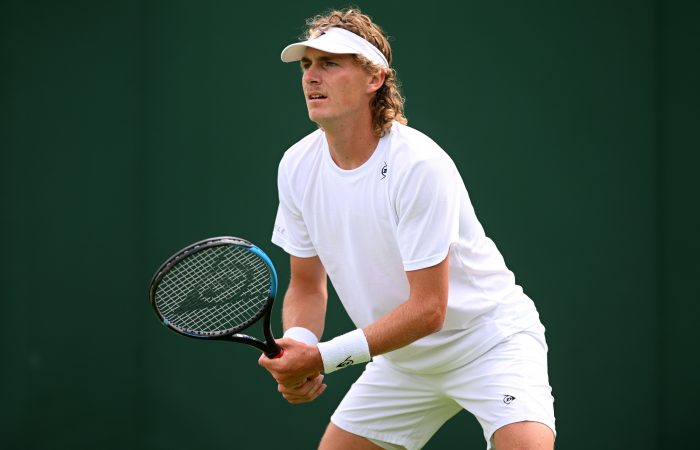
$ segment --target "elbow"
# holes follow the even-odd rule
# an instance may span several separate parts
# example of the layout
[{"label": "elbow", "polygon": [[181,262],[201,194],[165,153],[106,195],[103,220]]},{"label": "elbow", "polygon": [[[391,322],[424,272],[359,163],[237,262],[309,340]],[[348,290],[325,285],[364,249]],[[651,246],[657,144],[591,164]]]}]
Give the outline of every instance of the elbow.
[{"label": "elbow", "polygon": [[429,309],[425,314],[423,320],[424,328],[425,326],[426,335],[432,334],[442,330],[444,323],[446,315],[447,307],[447,302],[445,301]]}]

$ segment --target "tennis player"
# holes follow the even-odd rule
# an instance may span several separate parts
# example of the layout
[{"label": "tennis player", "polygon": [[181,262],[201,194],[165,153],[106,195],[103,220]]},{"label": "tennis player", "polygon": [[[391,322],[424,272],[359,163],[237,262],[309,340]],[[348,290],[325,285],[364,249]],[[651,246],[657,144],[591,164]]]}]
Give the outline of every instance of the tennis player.
[{"label": "tennis player", "polygon": [[[291,279],[283,304],[284,337],[277,342],[286,350],[281,359],[260,358],[259,363],[272,374],[283,397],[292,404],[312,401],[326,389],[324,375],[354,364],[368,363],[331,418],[319,447],[323,450],[374,449],[420,449],[451,416],[465,408],[480,422],[489,449],[553,449],[554,433],[553,399],[548,379],[544,329],[535,306],[515,282],[495,244],[483,233],[456,165],[440,147],[427,136],[407,126],[389,44],[381,28],[357,9],[348,9],[309,19],[306,40],[286,46],[280,57],[286,62],[300,61],[302,87],[310,120],[320,127],[287,150],[280,163],[278,177],[279,205],[272,241],[291,255]],[[328,276],[357,329],[319,343],[324,330]]]}]

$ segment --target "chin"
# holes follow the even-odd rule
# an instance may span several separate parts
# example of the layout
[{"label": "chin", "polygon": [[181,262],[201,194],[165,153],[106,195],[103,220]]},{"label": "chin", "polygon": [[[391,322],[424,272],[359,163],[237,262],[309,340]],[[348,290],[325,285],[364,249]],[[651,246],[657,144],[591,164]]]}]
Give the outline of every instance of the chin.
[{"label": "chin", "polygon": [[322,123],[327,122],[328,118],[321,114],[309,112],[308,116],[311,121],[316,123],[320,126],[322,126]]}]

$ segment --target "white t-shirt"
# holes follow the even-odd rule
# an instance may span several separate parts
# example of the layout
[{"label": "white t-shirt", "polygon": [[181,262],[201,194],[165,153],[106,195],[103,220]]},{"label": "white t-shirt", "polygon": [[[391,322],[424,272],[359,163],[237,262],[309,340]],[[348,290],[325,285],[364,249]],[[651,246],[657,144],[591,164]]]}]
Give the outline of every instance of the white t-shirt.
[{"label": "white t-shirt", "polygon": [[446,318],[442,330],[383,356],[405,370],[428,373],[448,370],[466,364],[508,336],[538,323],[539,317],[533,303],[515,282],[495,244],[487,237],[476,217],[465,186],[452,160],[434,141],[418,131],[395,122],[389,132],[382,138],[369,160],[354,170],[342,170],[331,158],[325,134],[320,130],[311,133],[289,149],[282,158],[278,173],[279,205],[272,241],[294,257],[319,257],[340,299],[354,324],[362,329],[408,299],[409,286],[405,272],[434,266],[450,254],[449,295]]}]

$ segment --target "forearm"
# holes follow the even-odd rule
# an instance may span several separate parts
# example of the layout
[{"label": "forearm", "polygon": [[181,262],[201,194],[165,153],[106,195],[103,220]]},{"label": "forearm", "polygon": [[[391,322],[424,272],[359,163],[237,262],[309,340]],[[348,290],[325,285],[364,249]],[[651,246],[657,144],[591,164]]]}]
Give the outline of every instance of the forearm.
[{"label": "forearm", "polygon": [[373,323],[361,330],[354,330],[339,336],[329,341],[318,344],[324,372],[329,373],[347,366],[369,361],[373,357],[406,346],[419,339],[441,329],[444,320],[446,305],[446,301],[439,297],[429,298],[417,296],[412,297]]},{"label": "forearm", "polygon": [[327,293],[315,290],[311,291],[305,290],[291,283],[289,288],[285,296],[284,300],[282,316],[284,330],[294,327],[302,327],[311,331],[320,339],[324,329],[327,303]]},{"label": "forearm", "polygon": [[445,310],[440,301],[433,299],[409,299],[379,319],[363,329],[372,356],[378,355],[401,348],[417,340],[440,330],[444,321]]},{"label": "forearm", "polygon": [[403,303],[363,329],[365,334],[371,355],[376,356],[405,346],[421,338],[438,331],[442,328],[446,313],[449,288],[449,258],[445,258],[441,263],[431,267],[411,272],[407,272],[410,288],[409,298]]},{"label": "forearm", "polygon": [[[292,258],[292,277],[284,299],[282,317],[285,336],[277,341],[285,351],[283,358],[271,359],[261,356],[258,362],[271,373],[279,385],[280,392],[293,402],[306,397],[307,392],[299,397],[301,390],[309,388],[305,385],[315,380],[312,384],[314,396],[320,395],[325,386],[321,384],[322,379],[316,380],[323,367],[323,363],[316,345],[324,329],[327,300],[327,291],[325,273],[317,261]],[[286,331],[297,326],[305,330],[296,329],[289,335]],[[309,336],[310,331],[316,338]]]}]

